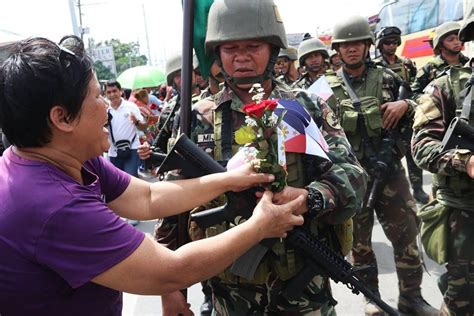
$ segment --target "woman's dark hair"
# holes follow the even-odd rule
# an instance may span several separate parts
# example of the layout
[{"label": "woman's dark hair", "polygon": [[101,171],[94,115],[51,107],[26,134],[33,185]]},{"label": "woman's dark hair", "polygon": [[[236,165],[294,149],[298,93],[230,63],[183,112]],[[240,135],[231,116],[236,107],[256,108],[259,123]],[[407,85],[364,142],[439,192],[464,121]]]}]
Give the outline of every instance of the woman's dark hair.
[{"label": "woman's dark hair", "polygon": [[70,36],[68,41],[63,41],[61,46],[47,39],[38,37],[19,41],[13,48],[11,54],[0,66],[0,125],[11,143],[19,147],[39,147],[48,143],[51,138],[51,128],[49,114],[52,107],[58,105],[63,107],[67,110],[69,120],[73,120],[80,115],[82,103],[87,94],[89,82],[93,77],[93,63],[86,53],[82,41],[76,37]]}]

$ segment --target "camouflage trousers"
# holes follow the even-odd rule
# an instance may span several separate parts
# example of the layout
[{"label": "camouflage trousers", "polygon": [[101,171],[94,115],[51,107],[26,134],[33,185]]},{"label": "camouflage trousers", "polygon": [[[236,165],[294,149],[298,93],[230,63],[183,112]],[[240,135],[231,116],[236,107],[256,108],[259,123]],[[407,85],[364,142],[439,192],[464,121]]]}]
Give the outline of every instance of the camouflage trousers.
[{"label": "camouflage trousers", "polygon": [[[418,248],[416,242],[416,237],[418,233],[418,220],[416,214],[416,204],[410,192],[410,187],[402,167],[398,170],[394,171],[376,202],[373,210],[364,209],[353,218],[354,228],[354,245],[352,251],[354,266],[358,267],[363,266],[370,267],[370,269],[361,271],[360,275],[368,286],[373,289],[378,289],[378,276],[377,263],[371,241],[374,222],[374,210],[385,234],[391,243],[394,251],[394,256],[400,294],[412,295],[420,293],[420,286],[422,279],[422,265]],[[370,181],[367,188],[371,188],[372,182]]]},{"label": "camouflage trousers", "polygon": [[455,209],[450,209],[449,221],[448,252],[447,272],[439,278],[444,281],[440,288],[444,297],[444,301],[450,315],[474,315],[474,249],[473,245],[474,239],[474,213]]},{"label": "camouflage trousers", "polygon": [[232,284],[224,282],[222,279],[215,277],[210,280],[213,294],[213,302],[214,306],[213,315],[223,316],[266,315],[297,316],[322,315],[320,310],[324,310],[324,315],[336,315],[334,307],[328,305],[327,291],[320,291],[318,285],[324,284],[329,289],[328,279],[316,276],[310,283],[298,300],[288,300],[284,294],[284,290],[285,282],[270,273],[268,276],[266,284]]}]

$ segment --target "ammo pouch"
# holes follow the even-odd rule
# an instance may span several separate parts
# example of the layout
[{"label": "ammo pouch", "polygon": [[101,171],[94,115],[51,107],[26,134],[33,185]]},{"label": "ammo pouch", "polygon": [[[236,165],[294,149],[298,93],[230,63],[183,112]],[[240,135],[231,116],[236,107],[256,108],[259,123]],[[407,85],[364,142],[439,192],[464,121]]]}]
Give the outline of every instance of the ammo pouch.
[{"label": "ammo pouch", "polygon": [[448,258],[448,249],[447,249],[449,229],[449,207],[445,206],[435,200],[419,209],[418,214],[417,214],[421,221],[421,240],[427,254],[430,258],[439,264],[443,264],[447,262]]},{"label": "ammo pouch", "polygon": [[[128,140],[120,140],[114,143],[115,146],[117,151],[117,158],[126,159],[128,159],[131,155],[131,142]],[[135,138],[134,136],[133,141]]]},{"label": "ammo pouch", "polygon": [[[360,98],[360,112],[354,107],[351,99],[345,99],[340,101],[341,111],[341,124],[355,152],[358,159],[361,160],[363,157],[375,153],[367,153],[367,146],[364,146],[364,142],[371,142],[371,147],[375,149],[379,147],[379,143],[382,135],[382,115],[380,109],[380,101],[375,96],[365,96]],[[359,118],[360,114],[363,119]],[[365,136],[369,139],[364,139]]]}]

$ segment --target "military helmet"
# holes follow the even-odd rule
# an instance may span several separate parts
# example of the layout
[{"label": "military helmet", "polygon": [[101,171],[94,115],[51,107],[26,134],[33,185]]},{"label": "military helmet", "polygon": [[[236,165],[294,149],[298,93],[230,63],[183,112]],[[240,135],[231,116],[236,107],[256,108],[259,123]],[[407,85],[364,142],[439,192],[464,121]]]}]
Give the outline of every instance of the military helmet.
[{"label": "military helmet", "polygon": [[458,33],[461,27],[460,27],[459,23],[451,21],[442,24],[435,29],[435,34],[433,40],[433,48],[435,49],[439,49],[439,45],[445,37],[453,33]]},{"label": "military helmet", "polygon": [[336,44],[354,41],[365,40],[369,40],[374,45],[374,38],[373,34],[371,30],[367,19],[361,16],[352,16],[339,23],[335,25],[333,34],[332,47],[330,48],[334,49]]},{"label": "military helmet", "polygon": [[[182,57],[181,53],[176,53],[166,60],[165,71],[166,75],[167,83],[168,86],[172,86],[173,83],[173,79],[176,73],[182,69]],[[193,54],[193,69],[195,69],[199,66],[199,62],[195,54]]]},{"label": "military helmet", "polygon": [[285,29],[277,8],[272,0],[254,0],[250,1],[242,0],[216,0],[212,5],[209,12],[208,21],[208,27],[206,37],[206,52],[209,56],[214,53],[216,48],[221,44],[228,41],[258,39],[265,41],[279,48],[287,48],[287,43]]},{"label": "military helmet", "polygon": [[377,31],[375,46],[379,49],[380,49],[383,42],[387,39],[396,39],[398,43],[397,44],[398,47],[401,43],[401,31],[398,27],[394,26],[383,27],[378,33]]},{"label": "military helmet", "polygon": [[464,42],[466,42],[474,40],[474,15],[471,15],[464,23],[461,28],[459,32],[459,39]]},{"label": "military helmet", "polygon": [[287,49],[281,49],[279,53],[278,57],[287,57],[291,60],[294,61],[298,59],[297,53],[297,49],[289,45]]},{"label": "military helmet", "polygon": [[326,47],[322,41],[320,39],[316,38],[310,38],[312,39],[305,40],[301,42],[298,48],[298,57],[300,65],[303,65],[306,58],[309,54],[315,52],[319,52],[323,57],[325,59],[329,57],[328,51]]}]

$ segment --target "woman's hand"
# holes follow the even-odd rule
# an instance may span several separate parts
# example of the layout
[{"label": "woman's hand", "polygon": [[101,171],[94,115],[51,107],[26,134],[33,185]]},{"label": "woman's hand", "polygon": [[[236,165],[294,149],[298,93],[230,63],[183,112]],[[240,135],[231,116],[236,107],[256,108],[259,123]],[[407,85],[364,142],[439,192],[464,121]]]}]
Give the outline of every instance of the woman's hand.
[{"label": "woman's hand", "polygon": [[255,208],[253,214],[249,220],[254,221],[257,228],[260,232],[262,239],[269,238],[283,238],[287,236],[287,232],[293,229],[294,226],[302,225],[304,222],[303,216],[298,214],[303,206],[305,199],[303,195],[298,196],[286,203],[279,205],[272,203],[273,195],[272,191],[265,191],[261,199]]},{"label": "woman's hand", "polygon": [[144,142],[144,143],[138,146],[137,151],[138,155],[141,160],[145,160],[149,158],[150,157],[152,152],[150,148],[150,145],[146,142]]},{"label": "woman's hand", "polygon": [[271,174],[260,173],[256,172],[252,164],[246,162],[245,164],[237,168],[228,171],[224,174],[226,183],[229,191],[239,192],[254,186],[258,186],[274,181],[275,177]]}]

